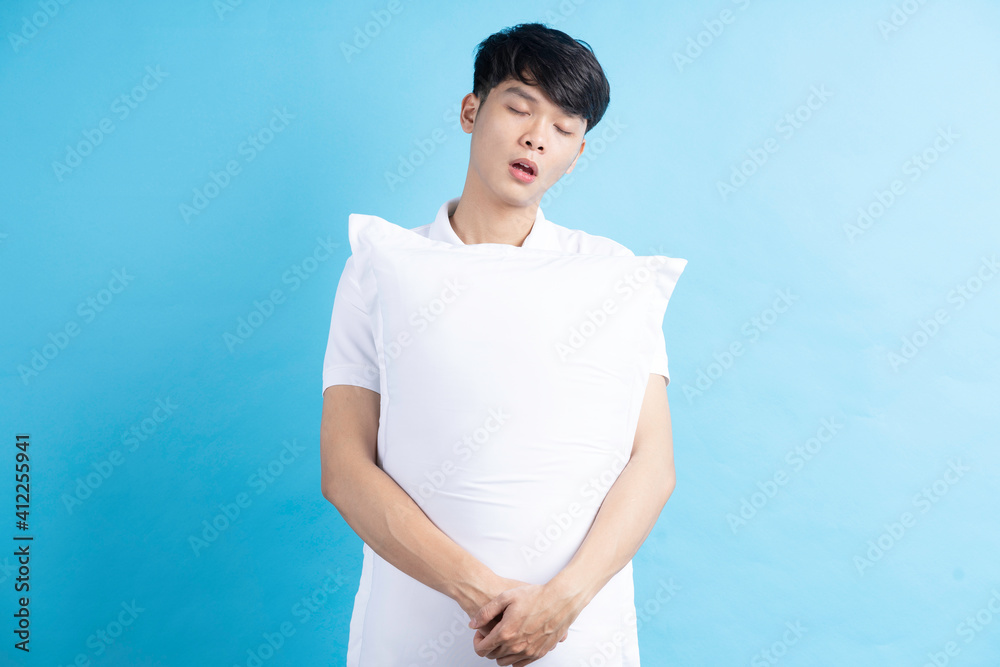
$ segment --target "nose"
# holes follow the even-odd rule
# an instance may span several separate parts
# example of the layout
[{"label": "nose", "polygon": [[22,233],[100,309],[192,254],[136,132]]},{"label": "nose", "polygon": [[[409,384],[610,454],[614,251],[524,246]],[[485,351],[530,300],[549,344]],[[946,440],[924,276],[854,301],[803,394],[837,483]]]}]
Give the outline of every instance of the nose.
[{"label": "nose", "polygon": [[537,123],[533,123],[529,128],[526,128],[523,137],[523,142],[528,148],[533,149],[541,153],[544,152],[544,148],[542,144],[542,131],[537,125]]}]

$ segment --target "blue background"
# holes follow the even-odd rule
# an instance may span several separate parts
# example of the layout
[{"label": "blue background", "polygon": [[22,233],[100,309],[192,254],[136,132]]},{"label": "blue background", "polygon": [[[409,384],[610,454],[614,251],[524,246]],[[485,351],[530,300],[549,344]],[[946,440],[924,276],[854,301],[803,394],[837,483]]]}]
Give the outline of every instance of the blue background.
[{"label": "blue background", "polygon": [[[362,544],[320,492],[319,440],[321,371],[335,289],[348,253],[348,213],[375,214],[408,228],[429,223],[443,201],[462,193],[470,141],[455,121],[460,99],[471,90],[473,49],[486,35],[518,22],[543,21],[591,44],[611,81],[612,101],[578,165],[541,203],[547,218],[614,239],[641,253],[688,259],[665,319],[678,484],[658,523],[634,560],[643,662],[649,665],[986,665],[1000,662],[1000,523],[997,519],[1000,279],[988,265],[999,249],[1000,7],[996,2],[607,2],[401,3],[393,15],[387,1],[345,3],[244,1],[227,11],[212,2],[128,3],[5,1],[1,9],[0,307],[5,314],[0,350],[6,539],[13,537],[14,437],[31,435],[31,659],[13,649],[14,541],[0,551],[4,664],[70,664],[81,654],[94,665],[242,665],[284,622],[295,631],[264,665],[343,664]],[[241,497],[250,502],[197,554],[190,539]],[[99,127],[114,129],[67,171],[54,166]],[[226,337],[277,289],[281,298],[238,343]],[[132,623],[99,654],[95,638],[121,615]],[[198,192],[214,195],[184,219]],[[141,97],[125,117],[122,95]],[[301,599],[319,601],[305,618]],[[859,208],[875,213],[858,227]],[[254,475],[271,464],[269,483]],[[240,172],[221,177],[231,159]]]}]

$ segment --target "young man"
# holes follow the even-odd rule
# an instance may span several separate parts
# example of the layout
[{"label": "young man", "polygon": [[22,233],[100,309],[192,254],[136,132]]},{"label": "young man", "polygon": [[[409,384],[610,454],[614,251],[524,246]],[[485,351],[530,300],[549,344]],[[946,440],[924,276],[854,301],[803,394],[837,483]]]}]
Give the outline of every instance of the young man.
[{"label": "young man", "polygon": [[[543,664],[561,666],[559,644],[568,638],[570,625],[608,582],[622,570],[631,578],[631,559],[650,532],[675,485],[670,418],[666,390],[669,379],[665,347],[661,339],[641,409],[630,459],[608,492],[587,537],[568,565],[544,586],[505,578],[482,564],[435,526],[415,503],[376,463],[376,450],[380,406],[378,365],[372,329],[361,299],[352,255],[347,261],[336,294],[323,372],[323,409],[321,431],[323,493],[365,543],[365,562],[351,622],[347,666],[369,667],[360,639],[366,625],[381,622],[364,614],[371,587],[370,560],[378,555],[404,574],[452,599],[470,619],[468,626],[448,626],[449,639],[414,648],[414,655],[393,656],[396,664],[480,665],[484,656],[501,665],[525,666],[552,651]],[[432,223],[412,230],[429,238],[457,244],[498,243],[571,252],[632,255],[628,249],[610,239],[563,227],[545,219],[538,202],[562,175],[572,171],[585,146],[585,134],[600,122],[609,101],[609,83],[587,44],[539,24],[521,24],[488,37],[477,48],[473,91],[462,100],[461,125],[471,136],[469,167],[462,195],[443,203]],[[633,606],[631,622],[623,619],[619,643],[601,664],[640,665]]]}]

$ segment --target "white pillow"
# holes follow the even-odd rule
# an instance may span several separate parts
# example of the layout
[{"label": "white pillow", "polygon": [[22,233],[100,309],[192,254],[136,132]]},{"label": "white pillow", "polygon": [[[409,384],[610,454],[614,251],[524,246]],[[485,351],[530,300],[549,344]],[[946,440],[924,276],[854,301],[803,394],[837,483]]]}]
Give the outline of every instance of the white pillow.
[{"label": "white pillow", "polygon": [[[375,216],[352,214],[349,218],[350,243],[358,265],[362,297],[371,321],[379,360],[381,405],[377,449],[378,463],[442,531],[500,575],[536,584],[545,583],[569,562],[586,535],[608,490],[628,460],[667,302],[687,261],[679,258],[590,255],[495,244],[456,245],[430,239]],[[362,664],[426,664],[430,651],[447,665],[485,664],[473,651],[468,619],[456,602],[396,570],[365,545],[365,563],[352,626],[352,640]],[[576,620],[568,638],[537,664],[573,664],[589,659],[617,631],[625,632],[619,652],[636,651],[631,563],[613,578]],[[444,631],[456,634],[454,644],[426,643]]]}]

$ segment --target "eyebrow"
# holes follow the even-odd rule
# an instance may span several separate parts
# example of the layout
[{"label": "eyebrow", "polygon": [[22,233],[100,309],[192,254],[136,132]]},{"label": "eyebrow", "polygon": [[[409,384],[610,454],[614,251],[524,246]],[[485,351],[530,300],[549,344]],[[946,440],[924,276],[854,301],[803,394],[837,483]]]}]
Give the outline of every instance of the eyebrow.
[{"label": "eyebrow", "polygon": [[505,93],[510,93],[514,94],[534,103],[538,103],[539,100],[526,91],[523,87],[516,85],[512,85],[504,90]]}]

